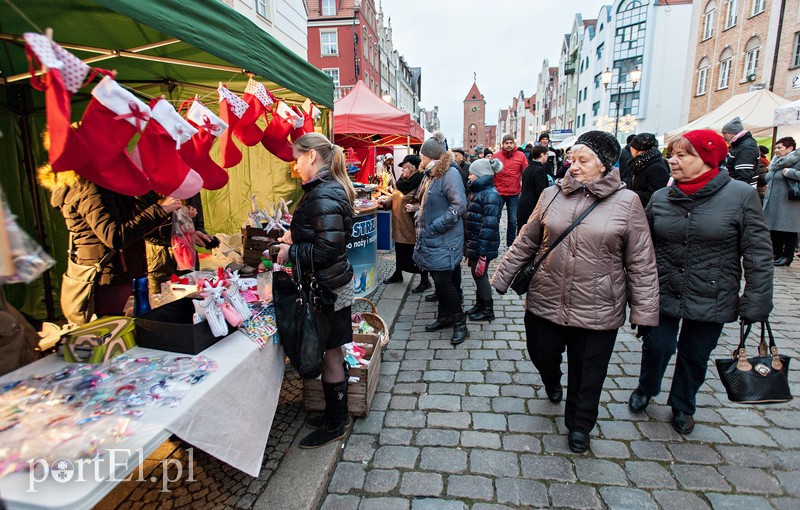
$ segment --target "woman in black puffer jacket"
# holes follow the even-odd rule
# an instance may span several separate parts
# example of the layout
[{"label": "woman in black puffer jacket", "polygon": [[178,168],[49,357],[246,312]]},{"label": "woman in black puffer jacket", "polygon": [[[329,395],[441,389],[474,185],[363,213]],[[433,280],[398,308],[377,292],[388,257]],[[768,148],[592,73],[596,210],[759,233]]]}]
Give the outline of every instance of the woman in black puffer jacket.
[{"label": "woman in black puffer jacket", "polygon": [[470,166],[468,187],[469,193],[465,218],[465,252],[477,289],[476,304],[465,312],[472,321],[494,320],[493,302],[488,275],[488,266],[490,261],[497,258],[500,241],[499,225],[504,203],[494,184],[494,175],[502,169],[503,165],[499,159],[479,159]]},{"label": "woman in black puffer jacket", "polygon": [[333,317],[330,331],[318,330],[325,349],[322,372],[322,383],[325,401],[324,415],[311,418],[306,422],[316,430],[300,441],[300,448],[316,448],[343,437],[349,423],[347,389],[348,380],[344,370],[344,359],[341,346],[352,341],[351,310],[354,296],[353,271],[347,256],[347,246],[352,234],[355,192],[347,175],[342,149],[329,141],[325,136],[318,133],[309,133],[297,139],[293,145],[296,168],[303,182],[304,195],[299,202],[292,219],[291,229],[282,239],[277,260],[280,265],[290,260],[295,268],[299,266],[303,275],[313,273],[324,292],[335,294],[335,302],[332,307],[323,307],[323,312]]}]

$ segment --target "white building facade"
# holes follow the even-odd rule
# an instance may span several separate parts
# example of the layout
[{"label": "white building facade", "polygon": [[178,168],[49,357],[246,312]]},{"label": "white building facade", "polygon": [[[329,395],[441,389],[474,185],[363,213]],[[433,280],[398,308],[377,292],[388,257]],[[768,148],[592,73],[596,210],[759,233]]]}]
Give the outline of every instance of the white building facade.
[{"label": "white building facade", "polygon": [[308,57],[307,46],[307,38],[308,6],[306,1],[302,0],[221,0],[221,1],[249,19],[260,28],[274,37],[285,46],[298,55],[304,58]]}]

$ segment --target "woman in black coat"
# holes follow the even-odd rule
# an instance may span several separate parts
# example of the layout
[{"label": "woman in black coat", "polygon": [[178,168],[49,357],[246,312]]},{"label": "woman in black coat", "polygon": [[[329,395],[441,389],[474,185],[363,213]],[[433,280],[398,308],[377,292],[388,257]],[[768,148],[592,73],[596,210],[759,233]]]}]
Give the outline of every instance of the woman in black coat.
[{"label": "woman in black coat", "polygon": [[526,224],[536,205],[542,192],[550,185],[545,164],[547,162],[549,149],[545,146],[541,145],[536,145],[531,150],[530,164],[523,172],[521,177],[522,181],[522,186],[519,201],[517,215],[517,226],[519,232],[525,224]]},{"label": "woman in black coat", "polygon": [[344,368],[344,358],[341,346],[352,341],[351,308],[354,296],[353,271],[347,256],[347,246],[352,234],[355,192],[347,175],[342,149],[334,145],[321,133],[309,133],[297,139],[293,145],[296,168],[303,182],[304,195],[299,202],[292,219],[290,231],[282,238],[277,260],[280,265],[289,261],[306,276],[313,272],[324,294],[335,295],[335,304],[323,306],[322,312],[332,321],[329,330],[319,331],[325,349],[322,372],[322,384],[326,407],[323,415],[309,419],[307,424],[317,429],[300,441],[300,448],[316,448],[343,437],[349,422],[347,391],[348,380]]},{"label": "woman in black coat", "polygon": [[643,206],[647,206],[653,193],[657,190],[666,186],[670,176],[669,166],[666,160],[658,149],[658,143],[655,136],[649,133],[642,133],[635,136],[629,145],[633,157],[627,164],[627,170],[630,175],[629,188],[639,196]]},{"label": "woman in black coat", "polygon": [[494,175],[502,169],[503,165],[499,159],[481,159],[470,165],[469,173],[467,211],[465,215],[465,253],[477,289],[475,306],[465,312],[472,321],[494,321],[493,301],[488,275],[488,266],[490,261],[497,258],[500,241],[499,225],[504,202],[494,185]]},{"label": "woman in black coat", "polygon": [[[773,272],[771,243],[757,191],[744,182],[733,180],[727,172],[718,170],[718,164],[727,152],[726,142],[718,133],[710,130],[690,131],[669,145],[673,155],[669,162],[676,184],[654,193],[646,210],[656,253],[660,292],[660,313],[658,327],[638,330],[643,339],[641,369],[638,386],[629,399],[629,406],[633,412],[643,412],[651,398],[659,393],[662,380],[670,360],[677,350],[674,374],[667,404],[673,409],[672,426],[678,433],[687,434],[693,431],[697,392],[704,381],[709,358],[718,341],[724,325],[739,318],[745,322],[759,322],[767,319],[772,308]],[[745,288],[739,295],[743,267]]]}]

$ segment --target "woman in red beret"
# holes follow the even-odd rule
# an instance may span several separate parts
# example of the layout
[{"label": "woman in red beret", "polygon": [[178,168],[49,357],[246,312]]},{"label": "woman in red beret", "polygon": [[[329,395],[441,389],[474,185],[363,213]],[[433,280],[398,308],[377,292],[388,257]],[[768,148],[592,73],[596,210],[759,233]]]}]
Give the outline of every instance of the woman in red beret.
[{"label": "woman in red beret", "polygon": [[[720,135],[710,130],[695,130],[670,143],[671,158],[669,162],[674,185],[655,191],[646,210],[656,253],[660,290],[660,310],[659,325],[644,334],[639,385],[629,399],[629,406],[633,412],[643,412],[651,398],[659,393],[666,368],[677,347],[677,359],[668,401],[673,411],[672,426],[678,433],[687,434],[693,431],[696,395],[705,378],[707,366],[712,351],[716,346],[725,323],[737,321],[759,322],[767,319],[772,308],[773,270],[771,242],[764,215],[756,190],[744,182],[734,180],[717,165],[727,154],[727,145]],[[745,281],[744,293],[739,294],[743,266]]]}]

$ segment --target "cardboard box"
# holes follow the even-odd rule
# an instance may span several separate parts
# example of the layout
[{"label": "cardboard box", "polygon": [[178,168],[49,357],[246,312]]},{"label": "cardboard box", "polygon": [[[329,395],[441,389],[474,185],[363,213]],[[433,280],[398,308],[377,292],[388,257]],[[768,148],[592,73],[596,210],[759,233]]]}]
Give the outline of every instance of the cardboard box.
[{"label": "cardboard box", "polygon": [[[371,335],[353,334],[353,341],[357,343],[368,344],[366,356],[369,360],[369,365],[362,367],[349,369],[349,377],[359,377],[359,382],[348,384],[348,411],[353,416],[366,416],[369,412],[373,398],[375,394],[380,375],[381,355],[382,351],[378,344],[378,335]],[[304,404],[307,411],[323,411],[325,407],[321,379],[305,379],[303,383]]]},{"label": "cardboard box", "polygon": [[[186,354],[196,355],[225,337],[214,337],[207,322],[204,321],[198,324],[193,324],[194,305],[191,298],[182,298],[154,309],[140,316],[135,318],[135,326],[137,344],[142,347]],[[236,330],[228,324],[228,335]]]}]

